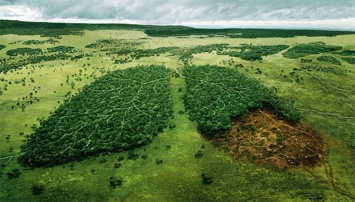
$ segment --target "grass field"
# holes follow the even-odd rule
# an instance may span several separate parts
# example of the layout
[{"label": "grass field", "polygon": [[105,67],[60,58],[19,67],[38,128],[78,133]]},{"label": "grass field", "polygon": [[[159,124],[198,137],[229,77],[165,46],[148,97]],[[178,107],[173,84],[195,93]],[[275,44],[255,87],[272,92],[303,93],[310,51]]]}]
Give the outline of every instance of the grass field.
[{"label": "grass field", "polygon": [[[170,129],[166,129],[149,144],[133,151],[141,157],[144,153],[147,158],[127,159],[128,151],[117,153],[103,153],[85,160],[47,168],[23,168],[16,160],[25,136],[32,133],[33,124],[39,125],[38,119],[46,118],[66,99],[65,95],[69,92],[75,94],[86,85],[110,71],[128,68],[138,65],[159,64],[174,70],[183,68],[178,56],[166,53],[150,57],[145,57],[123,64],[115,64],[112,58],[106,55],[106,51],[84,48],[100,39],[122,39],[132,43],[139,41],[144,41],[133,48],[142,49],[152,49],[162,47],[179,47],[184,50],[200,45],[227,43],[231,46],[237,46],[241,44],[266,45],[285,44],[291,46],[298,44],[321,41],[329,45],[343,46],[343,50],[355,50],[355,35],[345,35],[333,37],[255,38],[257,39],[236,39],[220,37],[148,37],[143,31],[106,30],[85,31],[83,36],[64,35],[57,45],[73,46],[88,55],[78,60],[51,61],[26,65],[20,69],[0,74],[0,88],[8,87],[0,97],[0,201],[248,201],[355,201],[355,170],[353,166],[355,162],[355,66],[342,61],[339,55],[328,53],[307,56],[306,59],[312,59],[312,65],[317,65],[325,68],[332,65],[316,60],[321,55],[333,56],[343,63],[337,68],[346,71],[346,75],[339,75],[327,72],[299,70],[303,64],[300,59],[286,59],[279,53],[265,57],[260,61],[248,61],[224,55],[217,55],[216,51],[194,54],[190,63],[198,65],[217,65],[230,67],[258,80],[268,87],[276,89],[277,95],[294,100],[295,105],[302,113],[304,124],[313,128],[320,134],[326,153],[324,163],[315,167],[292,167],[285,169],[278,168],[272,165],[261,166],[245,160],[235,160],[222,149],[211,144],[196,131],[196,123],[190,121],[183,103],[183,96],[187,85],[182,77],[171,78],[171,86],[174,105],[174,117],[172,121],[177,127]],[[49,44],[37,45],[23,45],[24,40],[45,40],[50,38],[37,36],[1,35],[0,43],[7,47],[0,51],[0,59],[8,58],[5,51],[21,47],[40,48],[44,49],[54,46]],[[122,185],[111,189],[109,182],[111,177],[122,178]],[[44,192],[35,196],[31,191],[32,185],[43,185]],[[19,178],[9,180],[7,174],[17,168],[22,173]],[[214,181],[210,184],[203,184],[203,174]],[[202,158],[195,158],[197,152],[203,153]],[[24,84],[14,82],[26,78]],[[120,163],[122,167],[114,168],[115,163]],[[121,156],[126,157],[121,161],[116,160]],[[30,98],[30,93],[38,99]],[[116,59],[125,56],[115,55]],[[27,104],[31,99],[33,104]]]}]

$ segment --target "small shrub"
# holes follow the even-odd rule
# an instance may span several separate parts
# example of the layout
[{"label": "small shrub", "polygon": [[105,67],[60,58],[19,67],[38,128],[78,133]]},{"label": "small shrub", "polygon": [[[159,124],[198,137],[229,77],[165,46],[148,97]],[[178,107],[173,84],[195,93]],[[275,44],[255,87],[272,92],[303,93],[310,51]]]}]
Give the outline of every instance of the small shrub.
[{"label": "small shrub", "polygon": [[44,186],[42,185],[36,185],[38,184],[34,185],[31,187],[31,191],[33,195],[39,195],[43,193],[44,191]]}]

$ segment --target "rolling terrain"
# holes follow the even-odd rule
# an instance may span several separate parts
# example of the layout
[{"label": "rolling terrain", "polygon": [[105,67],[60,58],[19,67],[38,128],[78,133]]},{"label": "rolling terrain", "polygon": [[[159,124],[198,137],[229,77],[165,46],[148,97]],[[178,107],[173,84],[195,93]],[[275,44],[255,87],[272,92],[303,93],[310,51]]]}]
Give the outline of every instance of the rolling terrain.
[{"label": "rolling terrain", "polygon": [[169,26],[163,27],[132,25],[104,25],[28,23],[0,20],[0,201],[247,201],[355,201],[355,159],[355,65],[355,34],[351,32],[272,30],[246,30],[240,29],[208,30]]}]

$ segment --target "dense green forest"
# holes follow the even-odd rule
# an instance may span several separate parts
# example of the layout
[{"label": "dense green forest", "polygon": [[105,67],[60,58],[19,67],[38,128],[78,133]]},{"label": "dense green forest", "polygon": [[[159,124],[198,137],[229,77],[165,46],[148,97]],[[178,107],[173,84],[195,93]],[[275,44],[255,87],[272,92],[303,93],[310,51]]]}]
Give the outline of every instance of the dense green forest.
[{"label": "dense green forest", "polygon": [[29,56],[41,54],[43,53],[42,50],[43,49],[38,48],[32,49],[34,48],[15,48],[17,49],[12,49],[7,51],[6,54],[9,56],[19,56],[17,55],[27,56],[25,55]]},{"label": "dense green forest", "polygon": [[172,105],[169,82],[171,75],[171,71],[161,66],[139,66],[125,70],[112,72],[102,77],[83,89],[78,95],[74,96],[68,100],[62,105],[46,120],[41,120],[40,126],[29,137],[23,146],[19,160],[23,165],[32,167],[45,166],[50,166],[67,162],[86,158],[87,156],[96,155],[101,152],[110,151],[121,151],[135,148],[148,143],[160,132],[167,126],[172,113]]},{"label": "dense green forest", "polygon": [[158,37],[181,36],[201,35],[218,36],[226,36],[232,38],[272,38],[277,37],[288,38],[298,36],[307,36],[311,37],[318,36],[326,36],[330,37],[339,35],[350,34],[354,34],[354,32],[349,31],[345,32],[341,31],[327,31],[317,30],[319,31],[311,30],[288,30],[266,29],[200,29],[188,27],[153,27],[145,30],[145,33],[150,36]]},{"label": "dense green forest", "polygon": [[274,92],[261,85],[258,81],[251,79],[240,73],[227,68],[216,66],[210,66],[185,66],[184,71],[184,75],[186,76],[187,90],[184,100],[186,108],[192,120],[197,122],[199,131],[204,134],[210,137],[215,137],[231,128],[231,119],[235,118],[244,114],[248,111],[265,106],[271,106],[281,115],[293,123],[300,121],[300,114],[293,106],[292,102],[287,101],[277,97]]},{"label": "dense green forest", "polygon": [[114,29],[137,30],[144,31],[148,36],[157,37],[182,36],[202,35],[215,36],[224,36],[232,38],[268,38],[277,37],[288,38],[298,36],[307,36],[311,37],[320,36],[324,36],[331,37],[339,35],[354,34],[354,32],[348,31],[344,31],[302,30],[253,29],[205,29],[182,26],[157,26],[145,25],[123,24],[95,24],[67,23],[25,22],[4,20],[0,20],[0,35],[8,34],[29,35],[40,35],[46,37],[61,38],[61,35],[82,35],[84,30],[110,30]]},{"label": "dense green forest", "polygon": [[284,57],[294,59],[310,55],[315,54],[330,52],[331,52],[343,49],[342,48],[341,46],[326,45],[324,42],[314,42],[310,43],[304,44],[299,44],[294,46],[288,50],[284,53],[283,54]]}]

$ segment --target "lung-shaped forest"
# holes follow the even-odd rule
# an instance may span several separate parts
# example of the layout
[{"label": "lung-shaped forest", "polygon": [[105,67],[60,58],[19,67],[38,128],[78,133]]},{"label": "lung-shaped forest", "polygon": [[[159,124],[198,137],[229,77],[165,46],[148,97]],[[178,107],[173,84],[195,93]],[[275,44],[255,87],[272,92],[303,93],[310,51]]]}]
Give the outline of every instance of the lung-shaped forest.
[{"label": "lung-shaped forest", "polygon": [[[148,143],[169,124],[169,120],[173,114],[173,107],[169,80],[173,76],[172,71],[162,66],[153,66],[140,66],[112,72],[98,79],[91,84],[83,88],[81,92],[67,100],[46,120],[42,120],[40,125],[29,137],[23,146],[19,161],[24,165],[33,167],[46,166],[51,166],[85,158],[102,152],[130,150]],[[240,116],[250,110],[267,106],[274,108],[277,113],[293,123],[300,121],[300,114],[293,108],[292,103],[278,98],[273,92],[256,81],[245,76],[234,70],[217,66],[185,66],[184,71],[184,77],[187,83],[187,92],[184,98],[184,102],[191,119],[198,123],[198,129],[202,134],[213,138],[230,129],[232,118]]]}]

